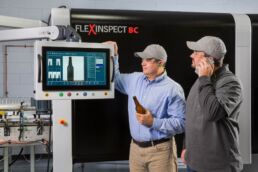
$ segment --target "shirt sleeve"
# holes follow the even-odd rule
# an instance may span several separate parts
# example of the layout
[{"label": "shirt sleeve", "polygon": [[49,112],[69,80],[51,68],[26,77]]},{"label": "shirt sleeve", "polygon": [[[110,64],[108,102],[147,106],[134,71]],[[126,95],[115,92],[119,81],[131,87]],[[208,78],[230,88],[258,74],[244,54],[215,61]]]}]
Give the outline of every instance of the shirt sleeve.
[{"label": "shirt sleeve", "polygon": [[153,124],[152,128],[153,128],[162,132],[174,135],[179,134],[184,132],[185,122],[185,101],[184,94],[182,89],[179,90],[177,94],[172,97],[171,96],[168,100],[167,113],[167,118],[163,118],[159,119],[160,118],[154,118]]},{"label": "shirt sleeve", "polygon": [[129,89],[131,82],[132,84],[133,78],[133,74],[121,74],[119,68],[118,56],[114,56],[115,72],[115,88],[120,92],[127,95],[129,94]]},{"label": "shirt sleeve", "polygon": [[205,115],[205,118],[210,121],[217,121],[223,118],[228,117],[230,116],[235,107],[239,105],[242,100],[241,97],[241,87],[237,80],[230,78],[226,79],[217,86],[216,91],[209,77],[204,76],[199,78],[200,83],[199,88],[199,102],[201,107],[204,111]]}]

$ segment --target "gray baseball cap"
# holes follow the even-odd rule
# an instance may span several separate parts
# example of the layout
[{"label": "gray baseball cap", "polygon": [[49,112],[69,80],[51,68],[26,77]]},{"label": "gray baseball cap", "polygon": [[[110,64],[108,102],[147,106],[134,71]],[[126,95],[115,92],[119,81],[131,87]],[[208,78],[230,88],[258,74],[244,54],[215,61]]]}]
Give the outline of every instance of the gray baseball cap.
[{"label": "gray baseball cap", "polygon": [[145,51],[139,52],[135,52],[134,56],[139,57],[143,59],[149,58],[153,58],[159,60],[163,60],[165,63],[167,60],[167,54],[165,50],[161,45],[155,44],[151,44],[147,46],[144,50]]},{"label": "gray baseball cap", "polygon": [[212,57],[213,57],[218,60],[222,58],[226,53],[227,52],[226,47],[224,43],[220,38],[212,36],[205,36],[195,42],[191,41],[187,41],[186,43],[188,48],[195,51],[200,51],[204,52]]}]

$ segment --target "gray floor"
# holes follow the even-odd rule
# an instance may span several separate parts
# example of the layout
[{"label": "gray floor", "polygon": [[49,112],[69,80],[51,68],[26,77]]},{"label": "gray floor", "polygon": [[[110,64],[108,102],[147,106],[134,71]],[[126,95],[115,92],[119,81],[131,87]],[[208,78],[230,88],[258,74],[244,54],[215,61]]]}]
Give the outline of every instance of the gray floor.
[{"label": "gray floor", "polygon": [[[74,164],[74,171],[72,172],[129,172],[128,163],[128,161],[114,161],[110,162],[106,162],[90,163],[78,164]],[[9,172],[30,172],[30,164],[28,160],[24,157],[22,158],[24,159],[18,160],[14,165],[13,163],[12,170]],[[258,154],[254,155],[253,154],[252,163],[252,164],[244,166],[244,170],[241,172],[257,172],[258,170]],[[39,159],[36,161],[35,168],[36,166],[35,172],[47,172],[47,160],[45,159]],[[179,172],[186,172],[185,168],[184,164],[183,166],[179,160]],[[3,160],[2,162],[0,158],[0,172],[2,172],[3,166]],[[52,170],[50,168],[49,172]]]},{"label": "gray floor", "polygon": [[[92,163],[74,164],[74,171],[72,172],[129,172],[128,161],[114,161],[110,162],[104,162]],[[29,172],[30,170],[30,166],[29,161],[25,160],[19,160],[14,164],[13,165],[11,169],[11,172]],[[35,169],[36,167],[35,172],[47,172],[47,161],[46,159],[42,159],[37,161],[36,160]],[[184,167],[180,167],[179,172],[184,172],[186,171]],[[0,165],[0,172],[2,172],[1,170],[3,167],[3,162],[1,162]],[[49,172],[52,170],[50,168]]]}]

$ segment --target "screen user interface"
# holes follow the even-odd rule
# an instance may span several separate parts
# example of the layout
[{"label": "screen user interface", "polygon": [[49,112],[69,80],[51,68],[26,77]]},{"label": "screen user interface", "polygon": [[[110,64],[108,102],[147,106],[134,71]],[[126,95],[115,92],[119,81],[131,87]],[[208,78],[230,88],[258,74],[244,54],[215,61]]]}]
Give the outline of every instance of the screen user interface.
[{"label": "screen user interface", "polygon": [[43,65],[44,74],[43,76],[45,89],[84,89],[88,88],[97,89],[107,88],[109,85],[108,81],[109,69],[108,61],[109,57],[109,53],[108,49],[100,49],[78,48],[71,48],[49,47],[43,48]]}]

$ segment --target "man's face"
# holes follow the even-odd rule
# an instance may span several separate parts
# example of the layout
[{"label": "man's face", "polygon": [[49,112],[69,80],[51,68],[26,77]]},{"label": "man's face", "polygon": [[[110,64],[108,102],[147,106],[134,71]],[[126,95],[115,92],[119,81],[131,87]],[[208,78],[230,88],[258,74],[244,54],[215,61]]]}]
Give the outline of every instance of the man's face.
[{"label": "man's face", "polygon": [[160,64],[159,64],[160,62],[152,58],[148,58],[146,59],[142,59],[142,64],[141,62],[143,73],[147,76],[152,76],[157,74],[158,72],[158,71]]},{"label": "man's face", "polygon": [[206,58],[205,55],[205,53],[200,51],[195,51],[189,56],[192,58],[192,62],[191,66],[194,68],[196,68],[197,65],[198,67],[198,65],[202,59]]}]

